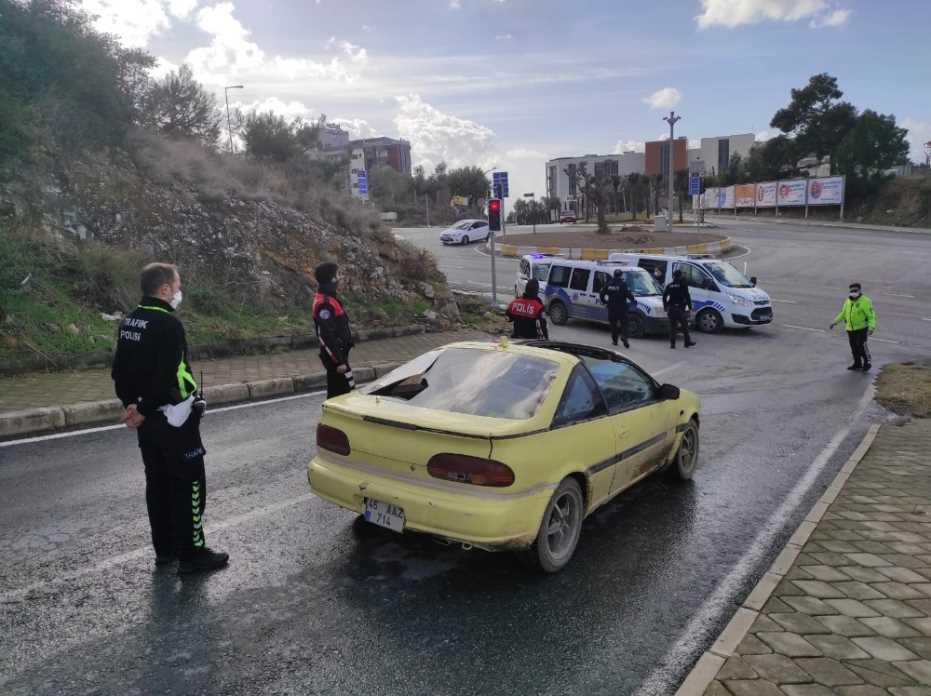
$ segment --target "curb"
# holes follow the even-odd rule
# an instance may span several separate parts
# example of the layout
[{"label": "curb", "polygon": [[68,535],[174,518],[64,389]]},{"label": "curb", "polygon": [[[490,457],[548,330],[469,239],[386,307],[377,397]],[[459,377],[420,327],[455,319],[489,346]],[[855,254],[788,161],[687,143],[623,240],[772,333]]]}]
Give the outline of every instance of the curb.
[{"label": "curb", "polygon": [[[121,402],[115,399],[53,407],[45,407],[0,414],[0,441],[14,437],[38,435],[84,426],[116,423],[123,411]],[[326,385],[326,372],[296,376],[210,386],[205,388],[205,396],[209,405],[231,404],[240,402],[255,401],[318,390]],[[398,367],[402,363],[370,363],[352,370],[357,384],[373,381]]]},{"label": "curb", "polygon": [[773,563],[751,592],[713,644],[701,657],[676,692],[674,696],[701,696],[714,679],[726,660],[733,655],[778,584],[789,571],[796,558],[828,508],[836,499],[847,480],[871,447],[881,425],[873,424],[820,498],[813,506]]},{"label": "curb", "polygon": [[[730,237],[717,242],[710,242],[672,247],[645,247],[630,249],[614,249],[570,248],[539,246],[521,246],[509,244],[496,244],[497,255],[512,258],[534,253],[565,257],[569,259],[575,259],[597,261],[607,261],[611,253],[635,253],[659,255],[680,256],[691,254],[707,254],[719,256],[729,250],[734,245]],[[486,241],[485,248],[490,254],[490,244]]]}]

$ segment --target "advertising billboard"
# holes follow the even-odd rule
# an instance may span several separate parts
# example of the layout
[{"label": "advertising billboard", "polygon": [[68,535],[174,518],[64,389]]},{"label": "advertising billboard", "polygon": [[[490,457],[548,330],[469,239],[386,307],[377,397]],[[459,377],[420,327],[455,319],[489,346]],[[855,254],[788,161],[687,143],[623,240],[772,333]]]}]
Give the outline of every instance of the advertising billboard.
[{"label": "advertising billboard", "polygon": [[706,188],[704,195],[704,208],[711,210],[717,209],[721,206],[718,205],[718,189],[715,187]]},{"label": "advertising billboard", "polygon": [[804,206],[806,203],[807,181],[806,179],[778,181],[778,195],[777,202],[779,207]]},{"label": "advertising billboard", "polygon": [[844,177],[826,177],[824,178],[816,178],[808,180],[808,205],[812,206],[817,205],[842,205],[844,198]]},{"label": "advertising billboard", "polygon": [[757,208],[776,207],[777,195],[778,182],[764,182],[756,185],[756,204]]},{"label": "advertising billboard", "polygon": [[727,209],[733,209],[735,206],[735,186],[730,186],[719,190],[719,194],[721,203],[719,207]]},{"label": "advertising billboard", "polygon": [[739,208],[750,208],[754,207],[756,193],[754,184],[744,184],[742,185],[737,185],[735,192],[736,206]]}]

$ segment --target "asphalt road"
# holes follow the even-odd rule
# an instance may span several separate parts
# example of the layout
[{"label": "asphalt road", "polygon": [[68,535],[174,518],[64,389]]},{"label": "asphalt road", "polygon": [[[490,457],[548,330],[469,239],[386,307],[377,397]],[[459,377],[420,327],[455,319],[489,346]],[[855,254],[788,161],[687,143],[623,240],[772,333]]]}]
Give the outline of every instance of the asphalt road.
[{"label": "asphalt road", "polygon": [[[311,396],[214,412],[205,421],[208,468],[207,540],[233,555],[229,569],[189,581],[153,569],[144,505],[142,468],[132,435],[117,429],[0,448],[0,691],[6,694],[74,693],[349,694],[669,694],[716,635],[852,450],[870,421],[883,416],[870,402],[870,377],[845,371],[849,356],[842,331],[825,331],[853,278],[874,298],[881,325],[872,344],[875,363],[926,356],[931,335],[930,283],[925,269],[931,237],[753,225],[728,230],[751,253],[743,259],[776,301],[776,325],[744,334],[699,335],[696,349],[670,351],[662,338],[634,341],[629,354],[662,379],[697,391],[703,400],[701,465],[693,482],[681,486],[650,479],[587,520],[573,564],[556,577],[529,576],[510,556],[460,550],[353,525],[353,516],[309,496],[305,472],[321,397]],[[455,285],[489,283],[488,260],[471,249],[438,249],[439,260]],[[603,327],[572,324],[554,329],[553,337],[608,344]]]}]

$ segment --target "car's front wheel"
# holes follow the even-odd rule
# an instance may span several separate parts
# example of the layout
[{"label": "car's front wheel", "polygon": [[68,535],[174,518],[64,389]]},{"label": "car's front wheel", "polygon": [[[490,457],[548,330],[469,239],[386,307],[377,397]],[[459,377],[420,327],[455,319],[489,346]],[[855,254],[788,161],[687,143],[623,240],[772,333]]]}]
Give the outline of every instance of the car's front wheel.
[{"label": "car's front wheel", "polygon": [[464,245],[468,245],[470,242],[470,240],[468,236],[467,235],[462,237],[461,243]]},{"label": "car's front wheel", "polygon": [[699,429],[696,421],[692,418],[683,431],[681,441],[672,463],[669,467],[668,473],[671,478],[681,480],[690,480],[693,476],[698,463],[699,451]]},{"label": "car's front wheel", "polygon": [[546,508],[538,535],[533,546],[523,553],[522,558],[527,565],[536,570],[548,573],[558,572],[568,564],[574,554],[578,541],[584,516],[584,500],[579,484],[573,479],[567,478],[560,484]]},{"label": "car's front wheel", "polygon": [[565,325],[568,320],[568,311],[563,303],[559,301],[555,301],[549,306],[548,313],[554,324],[559,325]]},{"label": "car's front wheel", "polygon": [[705,333],[719,333],[723,327],[723,318],[715,309],[704,309],[696,316],[696,325],[699,330]]},{"label": "car's front wheel", "polygon": [[642,338],[645,334],[645,327],[643,319],[638,315],[634,314],[629,316],[627,330],[628,335],[633,338]]}]

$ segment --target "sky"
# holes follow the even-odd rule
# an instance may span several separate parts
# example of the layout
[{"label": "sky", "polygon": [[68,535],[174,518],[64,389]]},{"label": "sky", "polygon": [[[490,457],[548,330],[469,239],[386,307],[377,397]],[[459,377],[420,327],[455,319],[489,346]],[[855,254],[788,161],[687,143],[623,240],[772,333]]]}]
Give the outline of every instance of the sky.
[{"label": "sky", "polygon": [[894,114],[909,131],[913,160],[924,161],[922,144],[931,140],[931,0],[564,0],[77,0],[103,30],[116,34],[125,45],[145,48],[159,59],[158,71],[165,72],[186,62],[223,105],[224,85],[242,84],[244,89],[230,91],[231,105],[314,119],[323,114],[347,128],[354,137],[382,135],[410,140],[413,162],[431,171],[441,160],[452,166],[475,165],[509,171],[511,198],[529,192],[545,196],[545,160],[554,157],[642,150],[644,141],[666,137],[669,128],[661,119],[673,108],[682,117],[675,134],[693,139],[753,131],[762,140],[776,134],[768,125],[775,111],[788,103],[792,87],[803,87],[814,73],[827,72],[837,77],[844,96],[859,108]]}]

